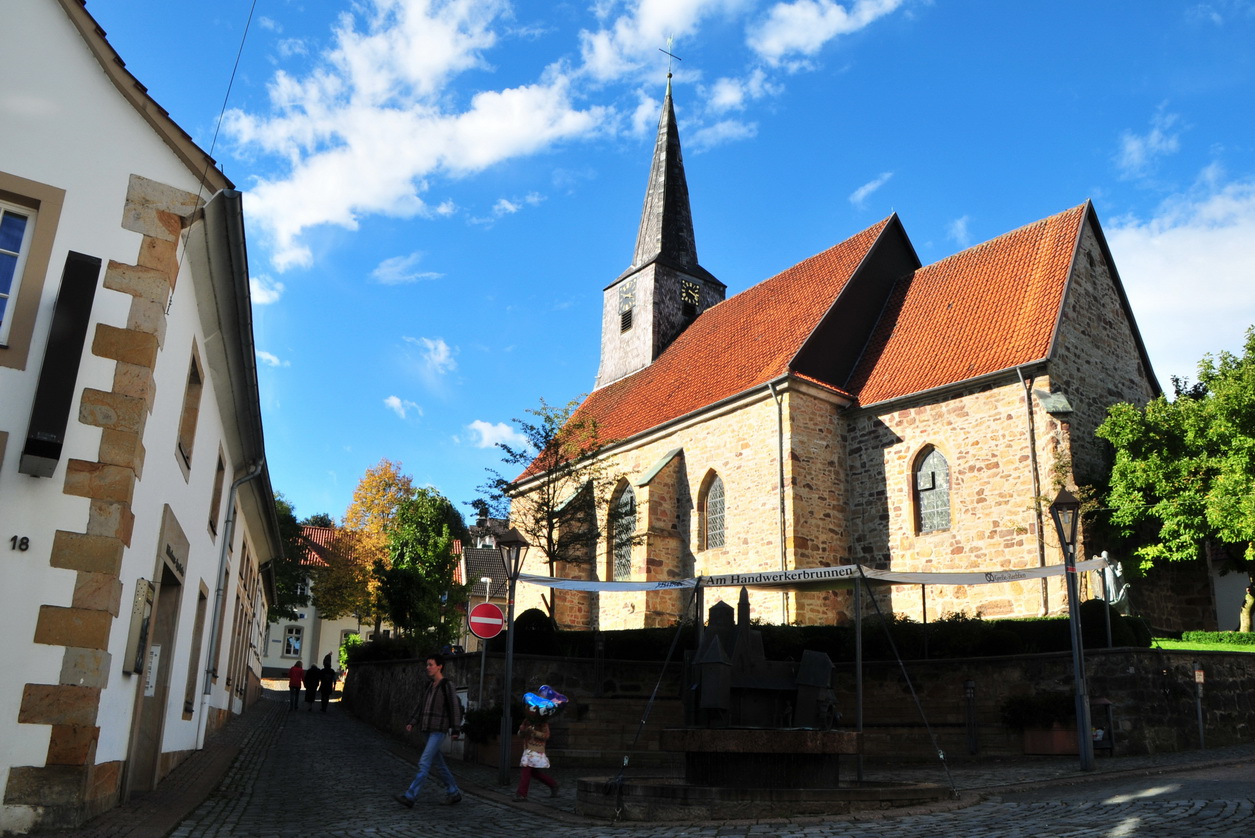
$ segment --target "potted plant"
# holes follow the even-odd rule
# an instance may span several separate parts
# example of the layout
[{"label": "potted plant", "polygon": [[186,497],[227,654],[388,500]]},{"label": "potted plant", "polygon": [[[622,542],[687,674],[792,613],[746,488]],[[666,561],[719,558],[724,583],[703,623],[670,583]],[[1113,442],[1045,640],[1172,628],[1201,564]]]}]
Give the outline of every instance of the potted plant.
[{"label": "potted plant", "polygon": [[[488,707],[472,709],[465,712],[462,731],[471,747],[466,750],[467,758],[484,765],[495,766],[499,764],[499,739],[502,714],[501,705],[493,705]],[[512,736],[511,749],[511,761],[516,764],[522,753],[522,741]],[[520,711],[515,710],[514,715],[515,720],[521,718]]]},{"label": "potted plant", "polygon": [[1077,754],[1075,711],[1075,697],[1069,692],[1043,692],[1034,694],[1023,694],[1010,696],[1002,703],[1001,712],[1003,724],[1022,733],[1024,754],[1045,754],[1050,755]]}]

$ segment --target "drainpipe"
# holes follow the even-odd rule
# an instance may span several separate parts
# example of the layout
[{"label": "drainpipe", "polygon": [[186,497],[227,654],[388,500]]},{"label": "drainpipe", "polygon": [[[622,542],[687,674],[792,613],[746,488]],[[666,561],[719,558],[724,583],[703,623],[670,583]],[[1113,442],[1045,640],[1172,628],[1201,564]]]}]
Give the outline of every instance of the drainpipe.
[{"label": "drainpipe", "polygon": [[[1021,385],[1024,391],[1026,414],[1026,423],[1030,447],[1030,465],[1032,477],[1033,503],[1036,522],[1039,568],[1046,565],[1044,534],[1043,528],[1044,523],[1034,417],[1032,406],[1032,379],[1025,379],[1021,368],[1017,367],[1016,371]],[[1048,589],[1047,580],[1044,576],[1040,581],[1040,615],[1048,614]]]},{"label": "drainpipe", "polygon": [[236,511],[235,499],[239,486],[258,477],[262,472],[265,460],[263,456],[247,474],[237,479],[231,484],[227,497],[227,514],[224,524],[221,542],[217,585],[212,613],[210,649],[206,662],[200,717],[198,721],[196,747],[197,751],[203,748],[206,734],[208,707],[217,660],[220,654],[220,631],[222,619],[222,606],[227,584],[227,555],[233,535]]},{"label": "drainpipe", "polygon": [[[778,454],[779,531],[780,559],[780,568],[782,572],[787,571],[785,483],[782,396],[776,391],[775,383],[768,381],[768,387],[777,408]],[[781,591],[781,624],[788,625],[788,591]]]}]

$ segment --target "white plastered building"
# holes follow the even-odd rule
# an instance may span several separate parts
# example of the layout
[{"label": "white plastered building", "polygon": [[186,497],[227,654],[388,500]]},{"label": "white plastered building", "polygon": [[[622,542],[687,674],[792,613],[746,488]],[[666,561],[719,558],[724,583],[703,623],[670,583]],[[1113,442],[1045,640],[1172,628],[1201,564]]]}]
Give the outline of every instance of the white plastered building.
[{"label": "white plastered building", "polygon": [[27,0],[7,7],[0,31],[0,67],[11,82],[0,93],[0,411],[0,623],[7,640],[0,706],[0,833],[74,827],[136,792],[152,788],[221,725],[260,695],[261,643],[273,587],[266,565],[281,549],[262,439],[240,194],[131,75],[81,1]]}]

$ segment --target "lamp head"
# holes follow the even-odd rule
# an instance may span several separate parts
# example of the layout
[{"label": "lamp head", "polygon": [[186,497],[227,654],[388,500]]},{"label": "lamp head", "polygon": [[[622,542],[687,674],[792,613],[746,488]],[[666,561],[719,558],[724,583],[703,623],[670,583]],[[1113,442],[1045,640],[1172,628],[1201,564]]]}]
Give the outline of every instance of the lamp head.
[{"label": "lamp head", "polygon": [[1062,488],[1050,506],[1050,511],[1055,524],[1061,546],[1066,546],[1069,552],[1075,548],[1080,514],[1081,502],[1066,488]]}]

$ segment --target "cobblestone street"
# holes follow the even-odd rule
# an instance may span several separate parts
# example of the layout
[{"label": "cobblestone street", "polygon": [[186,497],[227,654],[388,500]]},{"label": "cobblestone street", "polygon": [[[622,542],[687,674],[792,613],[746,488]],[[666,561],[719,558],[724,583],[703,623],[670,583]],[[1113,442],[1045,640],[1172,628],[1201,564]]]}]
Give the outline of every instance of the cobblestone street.
[{"label": "cobblestone street", "polygon": [[[229,727],[239,727],[238,755],[210,796],[172,829],[147,830],[136,812],[159,810],[161,797],[179,793],[177,775],[149,798],[124,806],[73,834],[103,838],[168,834],[182,838],[233,836],[327,838],[334,836],[408,836],[431,833],[446,836],[670,836],[869,836],[1171,836],[1247,838],[1255,833],[1255,745],[1150,757],[1103,758],[1096,773],[1081,775],[1073,760],[1056,758],[959,764],[950,769],[961,799],[917,810],[843,817],[671,824],[605,823],[574,814],[574,780],[597,772],[555,769],[562,793],[551,801],[543,788],[534,788],[530,802],[511,802],[512,787],[498,787],[496,769],[451,760],[465,797],[455,806],[439,805],[444,793],[430,780],[413,810],[401,807],[391,798],[412,780],[417,750],[356,720],[333,701],[329,713],[286,710],[286,697],[273,693]],[[945,782],[944,773],[933,769],[881,769],[869,769],[869,778]]]}]

